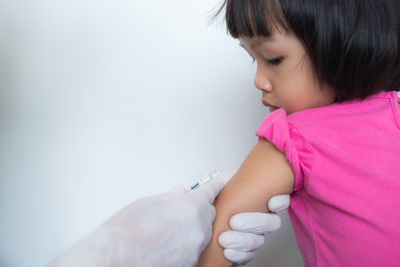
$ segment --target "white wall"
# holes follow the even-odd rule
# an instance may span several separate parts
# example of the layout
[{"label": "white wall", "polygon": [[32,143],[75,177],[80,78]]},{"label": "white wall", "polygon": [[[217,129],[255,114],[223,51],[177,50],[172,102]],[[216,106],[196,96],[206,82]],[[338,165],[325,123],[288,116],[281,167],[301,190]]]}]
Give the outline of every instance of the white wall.
[{"label": "white wall", "polygon": [[[268,111],[261,105],[261,93],[252,85],[255,68],[246,52],[238,47],[238,42],[227,35],[224,24],[207,24],[207,18],[221,1],[213,0],[194,1],[180,0],[165,1],[87,0],[15,0],[0,2],[0,215],[0,266],[43,266],[108,217],[136,198],[168,190],[178,184],[190,185],[192,181],[229,161],[234,165],[242,162],[257,141],[254,133]],[[302,266],[301,257],[297,250],[291,228],[285,214],[283,230],[270,236],[254,262],[247,266]]]}]

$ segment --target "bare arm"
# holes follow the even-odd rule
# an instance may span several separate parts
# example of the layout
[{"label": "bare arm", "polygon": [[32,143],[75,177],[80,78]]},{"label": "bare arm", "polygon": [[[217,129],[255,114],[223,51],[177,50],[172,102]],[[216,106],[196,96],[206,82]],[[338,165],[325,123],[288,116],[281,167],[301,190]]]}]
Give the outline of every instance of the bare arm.
[{"label": "bare arm", "polygon": [[253,149],[247,157],[235,175],[224,188],[217,198],[214,204],[217,214],[213,224],[213,235],[210,242],[199,258],[199,266],[215,267],[232,266],[232,263],[223,256],[223,249],[217,242],[218,236],[223,232],[230,229],[229,224],[229,220],[231,216],[237,213],[254,211],[259,212],[268,212],[267,204],[270,198],[276,195],[283,194],[290,194],[293,190],[295,175],[285,155],[266,139],[262,139]]}]

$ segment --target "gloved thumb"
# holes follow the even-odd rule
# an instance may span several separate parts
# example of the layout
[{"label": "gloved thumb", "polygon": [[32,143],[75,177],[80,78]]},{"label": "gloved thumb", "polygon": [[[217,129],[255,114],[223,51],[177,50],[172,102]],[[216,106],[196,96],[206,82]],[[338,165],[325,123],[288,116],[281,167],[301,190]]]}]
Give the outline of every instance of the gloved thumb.
[{"label": "gloved thumb", "polygon": [[212,179],[208,182],[204,184],[199,188],[194,191],[190,191],[194,194],[196,194],[206,198],[211,205],[214,201],[216,197],[229,180],[235,175],[238,169],[234,169],[227,171],[219,174],[219,175]]}]

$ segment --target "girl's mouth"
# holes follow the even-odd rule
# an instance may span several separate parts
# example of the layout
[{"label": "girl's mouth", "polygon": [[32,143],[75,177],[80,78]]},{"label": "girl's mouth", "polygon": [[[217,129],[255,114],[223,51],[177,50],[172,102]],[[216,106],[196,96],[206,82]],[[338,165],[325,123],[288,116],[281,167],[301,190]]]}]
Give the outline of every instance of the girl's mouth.
[{"label": "girl's mouth", "polygon": [[267,101],[263,100],[262,99],[262,104],[267,107],[269,107],[270,112],[272,112],[280,108],[275,106],[270,105]]}]

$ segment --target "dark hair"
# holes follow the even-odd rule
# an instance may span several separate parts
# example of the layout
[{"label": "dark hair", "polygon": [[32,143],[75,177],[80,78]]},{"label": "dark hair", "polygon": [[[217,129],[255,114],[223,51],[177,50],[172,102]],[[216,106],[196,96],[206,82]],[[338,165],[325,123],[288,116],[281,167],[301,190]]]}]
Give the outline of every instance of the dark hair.
[{"label": "dark hair", "polygon": [[226,0],[213,16],[214,20],[221,12],[224,7],[226,8],[225,17],[227,29],[232,37],[236,38],[247,37],[268,37],[279,27],[294,34],[301,41],[313,63],[316,72],[321,82],[329,85],[335,90],[336,102],[358,99],[362,100],[381,91],[400,90],[400,0]]}]

